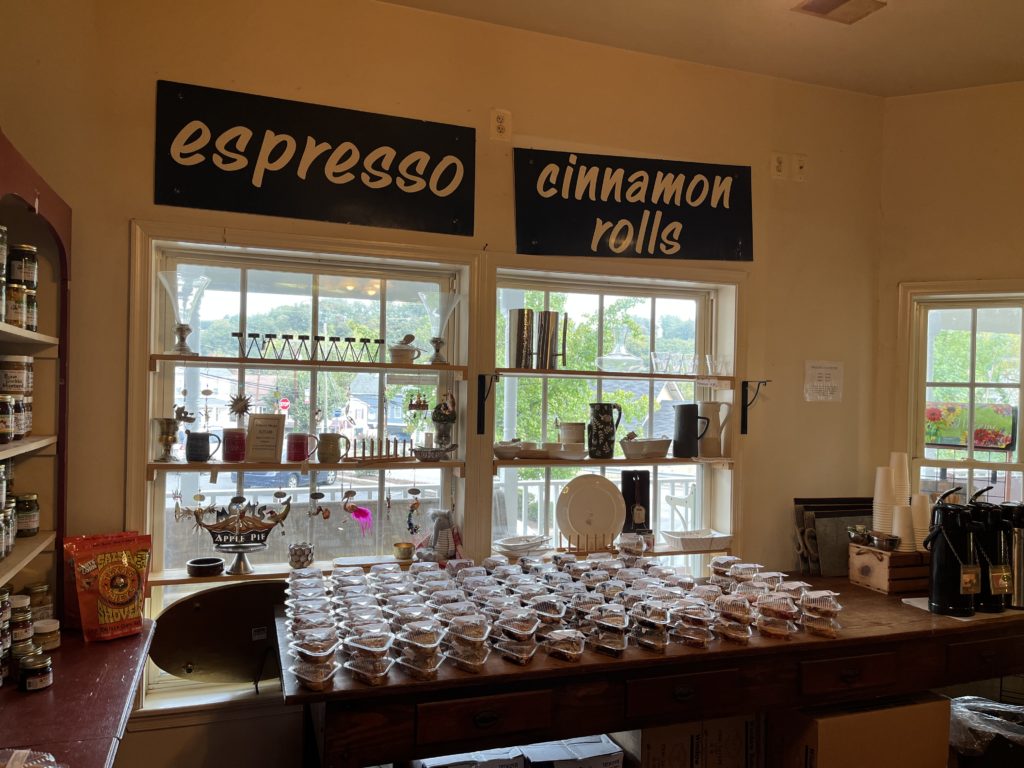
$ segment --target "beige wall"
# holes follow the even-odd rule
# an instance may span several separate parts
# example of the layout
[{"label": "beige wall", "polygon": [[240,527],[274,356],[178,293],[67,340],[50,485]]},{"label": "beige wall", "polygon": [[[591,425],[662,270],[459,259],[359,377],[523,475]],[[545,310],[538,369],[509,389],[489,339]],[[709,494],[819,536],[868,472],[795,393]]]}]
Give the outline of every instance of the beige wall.
[{"label": "beige wall", "polygon": [[[877,279],[883,102],[879,99],[442,17],[362,0],[285,4],[273,2],[59,2],[45,0],[32,4],[4,3],[5,28],[20,32],[5,36],[7,67],[0,76],[0,126],[75,208],[69,528],[75,532],[118,528],[123,518],[128,233],[130,218],[217,225],[343,238],[505,252],[514,250],[510,145],[488,141],[486,126],[491,107],[509,108],[519,144],[592,149],[657,157],[752,166],[755,262],[736,266],[749,272],[742,296],[744,347],[737,366],[740,377],[773,379],[751,416],[751,434],[735,444],[743,459],[738,496],[743,554],[770,565],[791,565],[791,498],[796,495],[838,495],[870,491],[869,467],[880,450],[874,401]],[[476,236],[464,238],[164,207],[152,205],[155,79],[163,78],[339,106],[473,126],[478,132]],[[846,365],[846,393],[842,404],[804,404],[801,395],[805,359],[839,360]],[[771,150],[807,154],[810,178],[803,183],[770,180],[767,171]],[[679,262],[671,268],[684,278],[690,264]]]}]

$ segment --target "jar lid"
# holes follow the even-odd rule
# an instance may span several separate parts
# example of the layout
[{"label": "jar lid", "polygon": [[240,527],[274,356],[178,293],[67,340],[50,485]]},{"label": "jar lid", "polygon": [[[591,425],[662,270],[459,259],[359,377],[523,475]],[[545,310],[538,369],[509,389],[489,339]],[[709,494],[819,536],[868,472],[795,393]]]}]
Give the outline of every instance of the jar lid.
[{"label": "jar lid", "polygon": [[33,501],[38,499],[38,494],[34,493],[27,494],[18,495],[15,497],[17,501]]},{"label": "jar lid", "polygon": [[11,395],[0,395],[0,402],[12,403],[12,399],[13,399]]},{"label": "jar lid", "polygon": [[26,288],[25,293],[26,291],[26,295],[34,295],[38,294],[36,289]]},{"label": "jar lid", "polygon": [[10,596],[10,600],[12,609],[28,607],[30,604],[30,599],[28,595],[22,594],[15,594]]},{"label": "jar lid", "polygon": [[33,626],[36,634],[47,634],[57,632],[60,630],[60,622],[56,619],[41,619],[34,622]]},{"label": "jar lid", "polygon": [[36,246],[29,244],[16,244],[10,246],[9,250],[13,251],[16,250],[25,251],[33,253],[36,253],[38,249]]},{"label": "jar lid", "polygon": [[11,587],[7,585],[2,585],[4,586],[0,586],[0,600],[9,599],[11,591]]},{"label": "jar lid", "polygon": [[26,593],[31,595],[32,593],[47,592],[49,591],[49,583],[45,582],[39,582],[26,585],[25,590]]},{"label": "jar lid", "polygon": [[22,606],[14,607],[12,604],[12,612],[11,617],[12,621],[31,619],[32,613],[30,606]]},{"label": "jar lid", "polygon": [[32,359],[30,357],[18,355],[0,355],[0,362],[4,362],[23,363],[30,361]]},{"label": "jar lid", "polygon": [[42,648],[33,641],[34,640],[30,638],[25,640],[13,643],[11,647],[11,657],[17,659],[28,656],[41,654]]},{"label": "jar lid", "polygon": [[50,656],[41,654],[37,655],[29,655],[21,659],[18,667],[22,670],[42,670],[51,667],[52,660]]}]

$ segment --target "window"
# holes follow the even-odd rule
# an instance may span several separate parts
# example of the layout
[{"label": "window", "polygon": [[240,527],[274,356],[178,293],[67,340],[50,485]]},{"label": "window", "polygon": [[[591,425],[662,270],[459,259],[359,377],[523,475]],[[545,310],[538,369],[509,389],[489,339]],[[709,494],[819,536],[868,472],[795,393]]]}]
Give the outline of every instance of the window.
[{"label": "window", "polygon": [[[710,394],[711,380],[672,378],[677,375],[706,372],[707,356],[713,349],[711,321],[714,292],[707,288],[669,286],[653,291],[634,285],[588,283],[584,278],[527,280],[510,272],[498,275],[495,359],[499,369],[516,369],[516,349],[510,342],[520,309],[559,313],[559,334],[565,332],[565,357],[554,360],[559,372],[510,370],[495,387],[495,438],[501,440],[519,439],[539,444],[559,441],[558,422],[588,422],[590,402],[616,403],[622,408],[618,439],[631,432],[640,437],[673,437],[675,404],[691,403]],[[582,467],[567,461],[564,466],[500,466],[495,477],[492,497],[493,537],[542,533],[562,543],[554,507],[561,491],[571,479],[582,473],[604,474],[619,487],[624,473],[643,469],[651,474],[650,524],[655,533],[709,527],[711,494],[705,475],[712,469],[693,463],[637,463]],[[729,355],[716,355],[717,373],[728,373]],[[622,447],[615,445],[615,458],[622,458]],[[562,338],[556,339],[555,347],[561,355]]]},{"label": "window", "polygon": [[991,486],[987,499],[996,502],[1021,498],[1024,467],[1020,460],[1021,344],[1024,300],[1014,298],[972,299],[940,296],[922,298],[917,301],[916,358],[917,369],[912,424],[920,491],[935,494],[959,486],[969,495]]}]

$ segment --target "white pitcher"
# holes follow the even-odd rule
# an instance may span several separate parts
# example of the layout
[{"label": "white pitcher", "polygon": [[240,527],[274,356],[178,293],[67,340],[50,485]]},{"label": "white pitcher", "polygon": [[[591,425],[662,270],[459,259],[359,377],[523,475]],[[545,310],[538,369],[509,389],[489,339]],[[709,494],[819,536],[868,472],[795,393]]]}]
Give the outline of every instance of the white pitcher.
[{"label": "white pitcher", "polygon": [[[728,403],[717,401],[699,401],[698,406],[698,416],[707,420],[707,426],[703,435],[700,439],[698,445],[698,457],[717,458],[723,456],[723,440],[725,427],[731,413],[731,407]],[[723,405],[727,410],[725,417],[721,416]]]}]

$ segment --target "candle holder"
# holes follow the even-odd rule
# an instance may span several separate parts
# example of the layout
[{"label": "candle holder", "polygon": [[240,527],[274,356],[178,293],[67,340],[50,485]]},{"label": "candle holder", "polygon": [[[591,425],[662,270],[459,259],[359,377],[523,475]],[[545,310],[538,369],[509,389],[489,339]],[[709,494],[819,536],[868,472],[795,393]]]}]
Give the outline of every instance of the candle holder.
[{"label": "candle holder", "polygon": [[210,282],[210,278],[203,276],[189,278],[176,271],[163,271],[158,273],[158,278],[168,293],[175,315],[175,330],[176,342],[171,352],[180,355],[197,355],[188,345],[187,338],[192,331],[191,325],[206,287]]}]

